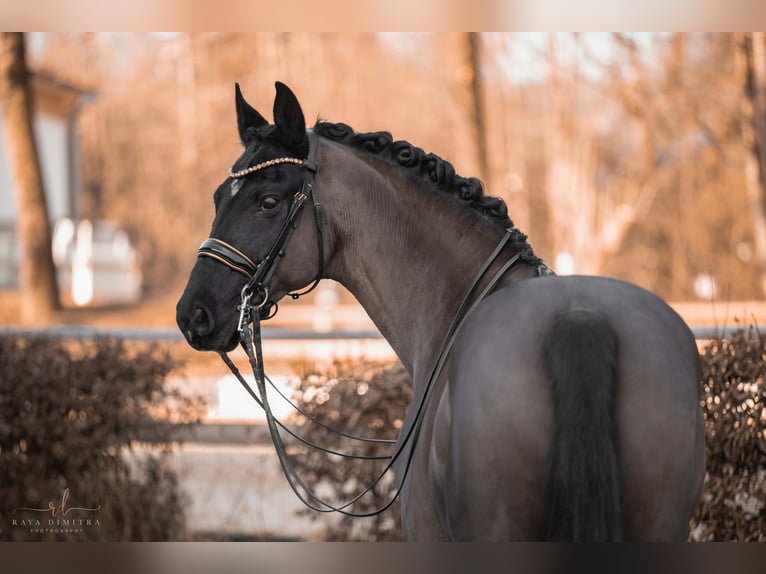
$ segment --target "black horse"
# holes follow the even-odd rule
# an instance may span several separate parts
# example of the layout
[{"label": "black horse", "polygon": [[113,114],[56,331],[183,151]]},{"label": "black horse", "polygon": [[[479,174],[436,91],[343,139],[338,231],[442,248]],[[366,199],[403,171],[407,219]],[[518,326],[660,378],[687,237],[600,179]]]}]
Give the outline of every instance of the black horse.
[{"label": "black horse", "polygon": [[[216,216],[177,308],[177,323],[195,349],[225,351],[237,346],[243,288],[247,284],[265,316],[283,296],[321,278],[335,279],[355,295],[412,375],[414,400],[401,432],[401,450],[407,455],[396,469],[401,485],[403,525],[408,538],[434,540],[686,540],[689,520],[701,491],[705,466],[703,417],[698,403],[699,363],[694,337],[679,316],[657,296],[628,283],[601,277],[558,277],[549,272],[511,222],[501,200],[485,196],[479,180],[459,177],[447,162],[385,132],[356,133],[346,125],[320,122],[307,131],[299,103],[289,88],[278,82],[272,125],[246,102],[236,87],[238,132],[245,150],[215,193]],[[300,217],[303,202],[317,217]]]}]

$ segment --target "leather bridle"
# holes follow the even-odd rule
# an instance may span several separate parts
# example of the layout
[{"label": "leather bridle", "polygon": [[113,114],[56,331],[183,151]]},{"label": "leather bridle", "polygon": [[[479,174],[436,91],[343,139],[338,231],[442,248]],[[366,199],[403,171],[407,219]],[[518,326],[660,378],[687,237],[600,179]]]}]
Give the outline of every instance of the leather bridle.
[{"label": "leather bridle", "polygon": [[256,263],[239,249],[220,239],[211,237],[202,242],[198,250],[198,257],[209,257],[246,276],[248,280],[241,292],[240,319],[238,330],[242,329],[242,313],[253,297],[257,295],[257,302],[254,306],[260,311],[265,311],[265,319],[276,313],[277,303],[269,301],[270,292],[269,287],[280,261],[284,257],[287,244],[297,228],[299,217],[307,201],[312,201],[318,237],[318,251],[319,257],[317,274],[311,286],[301,293],[288,293],[294,300],[314,290],[321,280],[324,271],[323,218],[320,203],[316,201],[313,185],[314,175],[317,170],[316,158],[317,144],[316,135],[310,130],[307,134],[309,141],[309,153],[307,159],[300,159],[289,157],[275,158],[238,171],[229,170],[229,178],[241,178],[260,170],[281,164],[295,164],[305,169],[300,189],[294,194],[284,222],[277,236],[264,257]]}]

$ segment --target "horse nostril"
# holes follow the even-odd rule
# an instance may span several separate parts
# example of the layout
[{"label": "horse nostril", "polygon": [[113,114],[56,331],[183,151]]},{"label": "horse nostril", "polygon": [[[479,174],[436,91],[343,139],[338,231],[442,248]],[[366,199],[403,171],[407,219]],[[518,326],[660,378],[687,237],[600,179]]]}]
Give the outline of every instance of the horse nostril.
[{"label": "horse nostril", "polygon": [[214,328],[214,322],[210,313],[205,307],[197,306],[192,314],[188,328],[198,336],[203,337],[211,334]]}]

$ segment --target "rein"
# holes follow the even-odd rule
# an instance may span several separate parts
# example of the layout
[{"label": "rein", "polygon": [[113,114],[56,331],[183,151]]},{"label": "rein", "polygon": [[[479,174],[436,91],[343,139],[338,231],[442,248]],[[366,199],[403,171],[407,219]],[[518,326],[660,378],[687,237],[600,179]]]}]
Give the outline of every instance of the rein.
[{"label": "rein", "polygon": [[[229,171],[230,178],[243,177],[261,169],[283,163],[293,163],[307,169],[300,189],[294,196],[283,226],[265,257],[256,264],[245,254],[230,244],[215,238],[205,239],[198,251],[198,256],[211,258],[248,277],[248,281],[241,291],[238,328],[240,343],[248,358],[258,392],[254,391],[225,352],[218,353],[234,376],[251,396],[264,410],[268,427],[283,473],[296,496],[308,507],[319,512],[336,512],[353,517],[369,517],[379,514],[391,506],[399,495],[408,474],[434,385],[439,378],[456,339],[462,321],[487,295],[497,284],[504,274],[520,260],[520,254],[515,254],[495,273],[467,310],[475,291],[492,265],[496,261],[511,238],[511,229],[507,231],[474,278],[457,308],[428,379],[413,422],[391,456],[356,456],[327,449],[309,442],[286,427],[274,416],[268,399],[262,349],[261,320],[271,318],[276,311],[276,303],[269,302],[269,284],[296,228],[298,217],[309,198],[313,203],[319,238],[319,271],[313,284],[302,293],[288,293],[294,300],[313,290],[322,278],[324,254],[321,228],[323,223],[320,205],[314,198],[313,179],[317,169],[315,161],[317,144],[315,133],[309,132],[310,151],[308,159],[278,158],[235,172]],[[336,506],[321,499],[300,477],[289,458],[279,431],[280,427],[292,436],[307,445],[327,453],[350,458],[378,460],[389,459],[384,469],[364,490],[343,504]],[[358,513],[345,510],[374,489],[402,454],[412,438],[403,474],[395,493],[384,505],[370,512]],[[324,428],[342,436],[361,441],[393,444],[397,441],[367,438],[346,434],[328,427],[293,405],[299,412]],[[270,314],[269,307],[273,304],[275,310]]]},{"label": "rein", "polygon": [[[246,354],[255,379],[258,392],[254,391],[225,353],[219,354],[240,383],[264,410],[270,434],[284,475],[293,491],[302,503],[311,509],[320,512],[335,512],[352,517],[369,517],[379,514],[389,508],[399,495],[410,468],[415,449],[427,408],[431,398],[434,384],[440,375],[456,339],[462,321],[489,293],[506,272],[517,263],[520,257],[518,253],[509,259],[493,276],[467,312],[463,313],[476,288],[492,264],[500,254],[510,238],[510,231],[505,233],[498,245],[486,261],[466,292],[457,309],[425,388],[424,396],[419,403],[415,419],[393,455],[389,457],[358,457],[332,451],[309,443],[286,428],[273,415],[266,390],[266,380],[262,352],[261,320],[259,313],[245,313],[245,324],[240,327],[240,343]],[[322,500],[300,477],[289,458],[279,430],[279,426],[305,444],[329,453],[353,458],[390,459],[378,476],[363,490],[351,499],[338,506]],[[346,509],[374,489],[401,455],[411,438],[412,444],[406,462],[405,469],[398,488],[390,500],[375,510],[364,513],[351,512]],[[358,440],[372,440],[349,436]]]}]

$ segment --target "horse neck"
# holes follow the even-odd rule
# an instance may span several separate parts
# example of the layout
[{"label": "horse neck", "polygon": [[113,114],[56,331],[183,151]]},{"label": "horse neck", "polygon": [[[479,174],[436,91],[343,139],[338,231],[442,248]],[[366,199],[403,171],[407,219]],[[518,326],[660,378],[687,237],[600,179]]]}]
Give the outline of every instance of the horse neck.
[{"label": "horse neck", "polygon": [[[334,250],[327,267],[327,275],[344,285],[358,300],[412,375],[415,383],[432,367],[458,306],[478,271],[501,237],[475,222],[470,214],[432,190],[421,190],[393,167],[334,144],[329,144],[319,174],[333,173],[326,184],[317,179],[317,185],[335,240]],[[329,191],[322,193],[322,185],[328,185]]]}]

